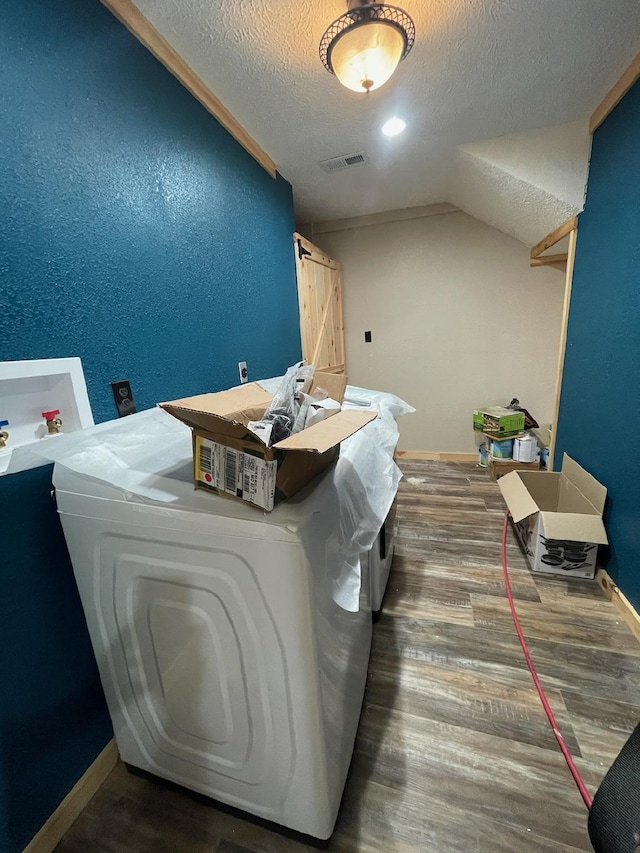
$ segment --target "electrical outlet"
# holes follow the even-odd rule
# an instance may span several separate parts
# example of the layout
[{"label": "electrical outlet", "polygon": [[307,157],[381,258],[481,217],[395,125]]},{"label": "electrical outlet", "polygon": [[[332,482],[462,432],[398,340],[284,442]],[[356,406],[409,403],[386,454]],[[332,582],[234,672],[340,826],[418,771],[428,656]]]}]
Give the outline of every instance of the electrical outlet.
[{"label": "electrical outlet", "polygon": [[372,339],[372,335],[371,331],[365,331],[364,334],[365,343],[371,343]]},{"label": "electrical outlet", "polygon": [[118,417],[122,417],[136,413],[137,410],[131,389],[129,380],[124,380],[111,383],[114,399],[118,412]]},{"label": "electrical outlet", "polygon": [[238,368],[239,372],[240,382],[242,385],[248,381],[248,374],[247,363],[243,361],[238,362]]}]

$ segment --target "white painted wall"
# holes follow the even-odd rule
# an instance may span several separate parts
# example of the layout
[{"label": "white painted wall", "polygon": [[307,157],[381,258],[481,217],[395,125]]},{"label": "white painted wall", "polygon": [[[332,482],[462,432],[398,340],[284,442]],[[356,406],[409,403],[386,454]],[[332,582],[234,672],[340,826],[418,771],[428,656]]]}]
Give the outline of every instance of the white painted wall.
[{"label": "white painted wall", "polygon": [[[459,452],[473,452],[475,444],[471,423],[473,409],[484,404],[506,404],[516,395],[541,423],[550,423],[553,407],[565,275],[551,268],[529,268],[529,251],[523,244],[460,211],[436,216],[368,226],[317,235],[313,241],[343,265],[347,371],[350,383],[394,392],[413,404],[418,411],[400,420],[400,449]],[[372,344],[364,343],[364,330],[372,330]]]}]

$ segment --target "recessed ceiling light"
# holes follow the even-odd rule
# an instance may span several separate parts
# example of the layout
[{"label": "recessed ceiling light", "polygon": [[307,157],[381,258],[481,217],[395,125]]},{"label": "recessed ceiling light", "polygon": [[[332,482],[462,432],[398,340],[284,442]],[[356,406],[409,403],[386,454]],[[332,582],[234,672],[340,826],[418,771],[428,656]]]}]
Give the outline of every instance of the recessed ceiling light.
[{"label": "recessed ceiling light", "polygon": [[394,136],[403,132],[406,127],[405,121],[398,117],[393,117],[386,121],[381,128],[383,134],[387,136]]}]

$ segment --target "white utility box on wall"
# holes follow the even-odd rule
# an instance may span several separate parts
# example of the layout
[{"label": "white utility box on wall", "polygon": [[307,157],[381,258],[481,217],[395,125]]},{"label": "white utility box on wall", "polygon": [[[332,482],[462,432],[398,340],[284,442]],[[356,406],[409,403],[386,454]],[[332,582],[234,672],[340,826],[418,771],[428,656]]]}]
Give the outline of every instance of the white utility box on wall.
[{"label": "white utility box on wall", "polygon": [[55,441],[58,435],[93,426],[94,422],[80,357],[0,362],[0,446],[0,471],[0,475],[29,469],[47,463],[46,457],[28,450],[37,450],[43,442]]}]

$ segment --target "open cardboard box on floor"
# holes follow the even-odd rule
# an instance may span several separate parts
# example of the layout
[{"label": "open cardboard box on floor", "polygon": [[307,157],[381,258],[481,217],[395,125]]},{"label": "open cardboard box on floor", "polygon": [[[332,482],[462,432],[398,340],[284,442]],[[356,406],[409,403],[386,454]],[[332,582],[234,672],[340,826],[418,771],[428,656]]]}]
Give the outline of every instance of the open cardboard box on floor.
[{"label": "open cardboard box on floor", "polygon": [[[193,429],[194,474],[195,487],[244,501],[269,512],[280,502],[294,495],[330,465],[339,455],[340,443],[377,417],[377,412],[341,411],[318,423],[269,447],[256,435],[247,429],[247,423],[261,419],[273,396],[255,382],[221,392],[205,394],[158,404],[166,411]],[[311,395],[319,387],[324,389],[332,399],[343,402],[347,379],[343,375],[316,373],[310,391]]]},{"label": "open cardboard box on floor", "polygon": [[525,551],[532,571],[565,576],[592,578],[595,573],[598,545],[608,542],[602,518],[607,492],[606,488],[565,453],[561,473],[538,471],[514,471],[500,478],[498,484],[513,519],[516,531]]}]

